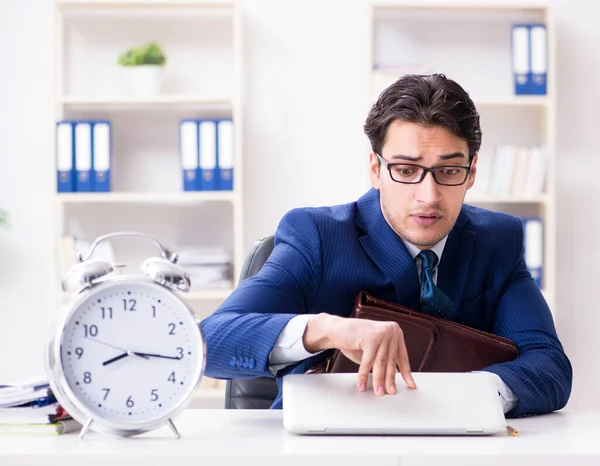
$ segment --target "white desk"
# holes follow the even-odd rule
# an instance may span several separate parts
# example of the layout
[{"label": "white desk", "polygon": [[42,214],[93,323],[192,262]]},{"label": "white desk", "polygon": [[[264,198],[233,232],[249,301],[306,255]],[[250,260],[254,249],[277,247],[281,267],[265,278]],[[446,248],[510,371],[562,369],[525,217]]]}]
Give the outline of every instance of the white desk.
[{"label": "white desk", "polygon": [[202,466],[206,465],[267,466],[305,465],[314,466],[341,464],[345,466],[472,466],[476,465],[491,466],[600,466],[600,411],[566,411],[542,416],[510,420],[509,424],[519,431],[518,438],[503,434],[490,437],[320,437],[297,436],[283,431],[281,411],[205,410],[188,410],[175,420],[182,437],[177,441],[167,428],[130,439],[114,439],[91,432],[81,441],[76,434],[57,436],[0,436],[0,466],[60,465],[65,466],[139,466]]}]

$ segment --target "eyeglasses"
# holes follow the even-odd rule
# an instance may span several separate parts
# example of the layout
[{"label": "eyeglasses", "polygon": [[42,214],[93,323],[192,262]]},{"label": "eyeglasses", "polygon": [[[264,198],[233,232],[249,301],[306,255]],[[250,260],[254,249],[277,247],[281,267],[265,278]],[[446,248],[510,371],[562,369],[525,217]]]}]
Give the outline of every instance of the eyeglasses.
[{"label": "eyeglasses", "polygon": [[414,164],[398,163],[387,163],[380,154],[375,153],[382,164],[389,171],[391,179],[396,182],[406,184],[417,184],[422,182],[427,173],[431,172],[434,180],[437,184],[447,186],[458,186],[465,183],[470,173],[471,167],[457,166],[438,166],[430,168]]}]

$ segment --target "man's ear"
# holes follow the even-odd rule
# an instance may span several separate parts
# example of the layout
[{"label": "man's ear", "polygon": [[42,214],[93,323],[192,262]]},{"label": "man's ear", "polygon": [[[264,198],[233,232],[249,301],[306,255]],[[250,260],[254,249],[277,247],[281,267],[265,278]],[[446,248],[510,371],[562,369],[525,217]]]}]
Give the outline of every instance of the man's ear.
[{"label": "man's ear", "polygon": [[467,190],[471,188],[474,184],[476,176],[477,170],[478,154],[476,153],[473,158],[471,165],[471,169],[468,181],[467,182]]},{"label": "man's ear", "polygon": [[373,187],[378,190],[380,189],[380,166],[378,156],[373,152],[370,153],[369,168],[369,174],[371,181]]}]

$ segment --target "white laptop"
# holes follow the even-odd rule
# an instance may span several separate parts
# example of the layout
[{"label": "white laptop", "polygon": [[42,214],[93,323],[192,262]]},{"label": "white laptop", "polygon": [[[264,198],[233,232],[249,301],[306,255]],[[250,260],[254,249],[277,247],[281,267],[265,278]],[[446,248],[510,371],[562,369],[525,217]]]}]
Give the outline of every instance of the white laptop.
[{"label": "white laptop", "polygon": [[409,390],[400,373],[396,373],[397,394],[378,397],[373,393],[370,375],[366,393],[357,390],[357,374],[290,374],[283,378],[283,417],[284,427],[287,431],[298,434],[333,435],[491,435],[506,430],[506,422],[493,375],[485,372],[471,373],[412,373],[418,388]]}]

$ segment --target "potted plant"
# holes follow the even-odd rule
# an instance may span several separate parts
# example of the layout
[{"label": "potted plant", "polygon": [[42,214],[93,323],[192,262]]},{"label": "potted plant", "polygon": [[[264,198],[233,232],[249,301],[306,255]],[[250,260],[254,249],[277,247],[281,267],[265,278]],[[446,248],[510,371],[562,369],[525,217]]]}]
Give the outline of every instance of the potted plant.
[{"label": "potted plant", "polygon": [[160,92],[161,83],[163,70],[166,63],[166,58],[160,46],[154,42],[130,48],[121,55],[118,61],[121,66],[124,67],[129,77],[130,90],[135,94],[140,95],[151,95]]}]

